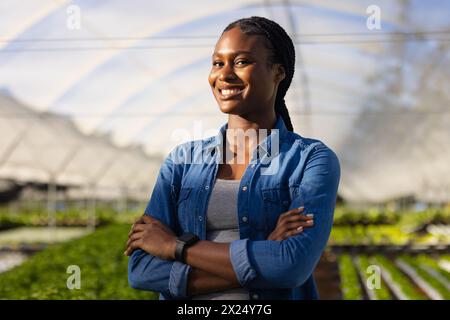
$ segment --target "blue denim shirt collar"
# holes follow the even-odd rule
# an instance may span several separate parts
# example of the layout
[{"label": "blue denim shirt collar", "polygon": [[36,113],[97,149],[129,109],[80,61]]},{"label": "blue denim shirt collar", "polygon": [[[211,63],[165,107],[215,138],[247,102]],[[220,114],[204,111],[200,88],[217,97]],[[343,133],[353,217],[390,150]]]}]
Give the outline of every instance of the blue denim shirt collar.
[{"label": "blue denim shirt collar", "polygon": [[[272,146],[272,142],[277,138],[280,145],[285,139],[289,131],[288,131],[284,122],[281,116],[277,116],[277,119],[274,128],[272,128],[270,134],[258,144],[257,148],[255,148],[251,162],[255,161],[256,157],[255,156],[259,149],[262,153],[261,156],[271,156]],[[222,141],[225,133],[228,127],[228,123],[224,123],[221,127],[217,135],[209,138],[205,142],[203,149],[208,155],[212,150],[210,149],[215,149],[217,156],[221,154]]]}]

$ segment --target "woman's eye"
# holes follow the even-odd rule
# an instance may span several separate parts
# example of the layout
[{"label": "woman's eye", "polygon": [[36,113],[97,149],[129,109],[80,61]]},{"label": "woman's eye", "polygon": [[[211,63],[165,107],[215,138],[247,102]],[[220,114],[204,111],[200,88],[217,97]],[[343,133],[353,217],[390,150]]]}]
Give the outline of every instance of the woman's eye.
[{"label": "woman's eye", "polygon": [[245,65],[249,64],[249,61],[245,60],[238,60],[235,64],[239,66]]}]

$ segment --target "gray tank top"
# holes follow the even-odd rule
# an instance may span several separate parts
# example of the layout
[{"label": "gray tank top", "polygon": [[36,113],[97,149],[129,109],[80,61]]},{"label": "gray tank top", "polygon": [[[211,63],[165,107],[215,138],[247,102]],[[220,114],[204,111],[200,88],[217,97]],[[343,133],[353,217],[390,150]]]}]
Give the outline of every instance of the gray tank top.
[{"label": "gray tank top", "polygon": [[[217,179],[212,191],[209,202],[207,211],[206,234],[206,239],[210,241],[228,243],[240,238],[237,215],[237,197],[239,189],[240,180],[231,180]],[[205,294],[193,296],[192,299],[197,300],[249,300],[248,290],[241,288],[237,288],[214,293]]]}]

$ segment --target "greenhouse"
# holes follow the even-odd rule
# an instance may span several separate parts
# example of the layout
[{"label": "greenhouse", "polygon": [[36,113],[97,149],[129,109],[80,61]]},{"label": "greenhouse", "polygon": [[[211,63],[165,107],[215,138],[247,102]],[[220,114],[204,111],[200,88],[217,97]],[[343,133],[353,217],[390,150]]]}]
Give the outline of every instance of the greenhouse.
[{"label": "greenhouse", "polygon": [[[332,230],[326,247],[313,273],[321,299],[374,300],[450,300],[450,25],[448,17],[450,1],[391,0],[315,0],[155,1],[80,1],[61,0],[13,1],[0,1],[0,299],[158,299],[158,292],[137,290],[130,287],[127,276],[128,257],[123,256],[131,224],[145,212],[165,158],[181,143],[214,136],[229,117],[220,111],[208,81],[214,48],[225,27],[238,18],[261,16],[277,22],[292,39],[295,49],[295,72],[285,99],[295,132],[302,137],[318,139],[335,152],[340,164],[340,177]],[[72,290],[67,287],[68,268],[77,264],[82,272],[81,289]]]}]

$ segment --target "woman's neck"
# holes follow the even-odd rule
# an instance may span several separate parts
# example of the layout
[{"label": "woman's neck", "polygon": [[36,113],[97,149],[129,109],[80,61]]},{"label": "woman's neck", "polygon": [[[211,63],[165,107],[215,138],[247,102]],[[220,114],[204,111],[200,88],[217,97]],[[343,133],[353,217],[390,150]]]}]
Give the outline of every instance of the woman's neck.
[{"label": "woman's neck", "polygon": [[233,161],[248,163],[254,150],[261,141],[270,134],[271,129],[275,126],[276,120],[276,115],[274,113],[269,115],[259,117],[259,119],[234,115],[229,115],[228,125],[225,142],[226,142],[225,149],[234,154]]},{"label": "woman's neck", "polygon": [[275,126],[276,120],[276,115],[274,111],[269,114],[263,114],[259,116],[242,116],[230,114],[228,117],[228,129],[240,129],[246,131],[252,129],[257,131],[261,129],[265,129],[269,131]]}]

